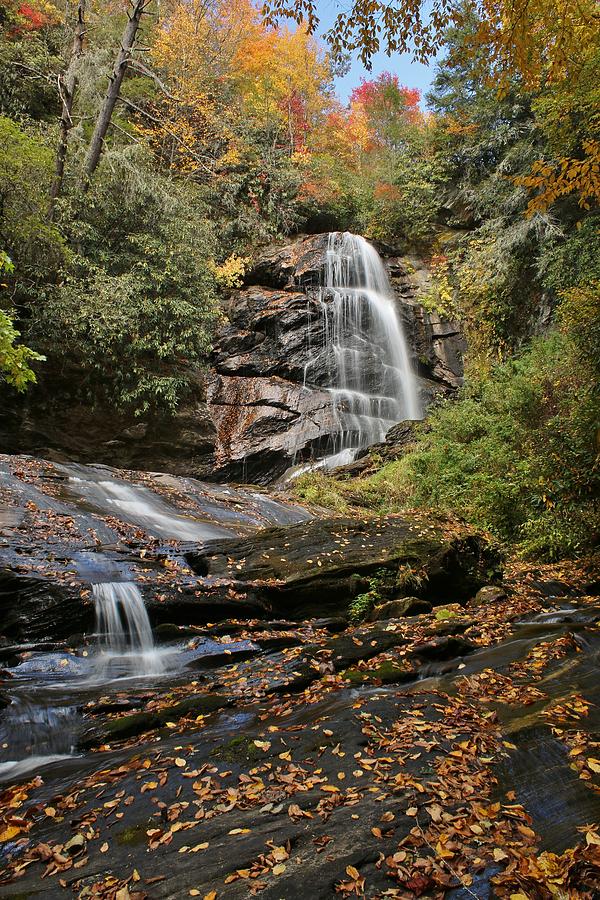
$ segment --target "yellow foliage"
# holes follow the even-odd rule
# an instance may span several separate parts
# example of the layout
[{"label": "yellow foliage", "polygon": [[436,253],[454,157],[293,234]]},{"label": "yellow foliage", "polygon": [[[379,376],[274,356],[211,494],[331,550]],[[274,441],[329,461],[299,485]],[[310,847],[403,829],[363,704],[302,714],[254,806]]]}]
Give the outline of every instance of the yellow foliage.
[{"label": "yellow foliage", "polygon": [[555,164],[542,161],[536,162],[528,175],[517,177],[515,183],[537,192],[528,205],[528,216],[545,210],[560,198],[577,192],[579,206],[590,210],[592,202],[600,202],[600,141],[588,140],[583,142],[584,159],[576,159],[567,157],[559,159]]},{"label": "yellow foliage", "polygon": [[216,282],[221,287],[230,289],[240,287],[249,261],[249,257],[241,257],[236,254],[232,254],[220,265],[215,265],[213,270]]},{"label": "yellow foliage", "polygon": [[291,154],[305,144],[307,130],[314,128],[327,111],[329,105],[323,88],[331,79],[328,60],[320,51],[317,43],[307,32],[305,26],[300,26],[293,32],[286,28],[266,29],[257,13],[244,38],[239,44],[233,63],[237,87],[241,94],[245,113],[261,124],[280,126],[288,135]]}]

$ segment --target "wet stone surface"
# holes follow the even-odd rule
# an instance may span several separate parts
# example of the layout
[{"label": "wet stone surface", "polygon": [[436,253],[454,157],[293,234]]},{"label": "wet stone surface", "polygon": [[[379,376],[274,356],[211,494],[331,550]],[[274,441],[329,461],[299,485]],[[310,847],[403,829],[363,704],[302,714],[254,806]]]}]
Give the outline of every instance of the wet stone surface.
[{"label": "wet stone surface", "polygon": [[[21,514],[4,518],[0,533],[5,576],[0,612],[7,626],[1,658],[0,721],[0,897],[100,897],[109,900],[185,897],[234,898],[433,897],[552,897],[592,900],[600,892],[600,683],[598,679],[600,601],[594,590],[598,573],[580,564],[531,568],[507,563],[501,589],[490,583],[485,544],[459,555],[463,532],[440,522],[362,524],[361,541],[353,542],[344,523],[292,524],[306,513],[275,497],[290,539],[277,528],[255,538],[258,517],[275,514],[269,502],[252,506],[247,491],[206,491],[209,510],[203,520],[189,516],[198,506],[201,487],[120,472],[115,478],[157,493],[152,514],[187,518],[189,527],[240,529],[206,548],[143,529],[138,510],[76,499],[51,465],[23,459],[5,459],[3,499]],[[326,555],[344,546],[357,576],[386,562],[396,578],[408,557],[381,552],[399,547],[409,534],[413,546],[431,548],[422,611],[406,616],[398,605],[379,621],[350,627],[341,603],[313,612],[301,590],[308,583],[316,607],[316,586],[349,574]],[[127,597],[150,614],[151,646],[143,623],[130,628],[123,646],[103,644],[92,623],[99,594],[117,613]],[[320,535],[304,558],[296,534]],[[450,582],[447,565],[459,556],[459,577]],[[280,555],[265,561],[264,537]],[[482,604],[475,597],[482,585],[494,588]],[[473,561],[486,563],[473,581]],[[41,633],[55,619],[54,638]],[[29,625],[23,610],[39,611]],[[196,571],[205,559],[207,574]]]}]

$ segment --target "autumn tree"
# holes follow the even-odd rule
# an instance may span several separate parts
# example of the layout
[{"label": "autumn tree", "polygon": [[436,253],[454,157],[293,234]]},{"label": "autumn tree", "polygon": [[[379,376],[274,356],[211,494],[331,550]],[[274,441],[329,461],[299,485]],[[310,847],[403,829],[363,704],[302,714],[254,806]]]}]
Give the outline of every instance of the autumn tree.
[{"label": "autumn tree", "polygon": [[[598,84],[600,67],[600,12],[595,0],[573,3],[568,0],[498,0],[434,0],[430,4],[419,0],[398,0],[392,6],[383,0],[353,0],[349,9],[339,13],[326,37],[335,56],[347,50],[357,52],[365,65],[369,66],[373,55],[382,49],[389,54],[410,53],[417,61],[428,62],[443,46],[448,27],[462,29],[470,20],[477,23],[462,51],[474,59],[486,59],[480,73],[502,93],[508,90],[513,77],[517,74],[525,90],[533,92],[548,88],[562,95],[570,94],[577,83]],[[576,193],[583,207],[600,199],[599,140],[595,116],[575,125],[580,139],[574,153],[539,161],[523,184],[535,193],[531,210],[546,208],[561,197]],[[319,23],[316,0],[267,0],[265,7],[267,21],[273,23],[284,17],[306,22],[309,31],[314,31]]]}]

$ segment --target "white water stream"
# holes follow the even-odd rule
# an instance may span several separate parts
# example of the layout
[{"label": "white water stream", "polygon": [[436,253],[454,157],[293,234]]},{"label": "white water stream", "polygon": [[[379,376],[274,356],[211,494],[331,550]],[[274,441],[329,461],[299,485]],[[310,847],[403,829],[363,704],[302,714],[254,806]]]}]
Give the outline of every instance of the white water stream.
[{"label": "white water stream", "polygon": [[163,673],[164,665],[161,652],[155,647],[150,623],[141,593],[135,583],[98,583],[91,586],[96,608],[97,630],[100,647],[95,666],[97,677],[104,679],[119,675],[144,676]]},{"label": "white water stream", "polygon": [[[326,388],[332,396],[334,414],[338,427],[332,454],[322,461],[321,465],[334,466],[351,461],[358,450],[383,440],[388,430],[402,420],[415,420],[422,417],[422,409],[406,340],[384,264],[373,246],[360,236],[349,233],[334,232],[329,235],[326,270],[320,302],[324,324],[322,346],[311,348],[314,362],[324,353],[327,362],[329,381]],[[305,385],[310,384],[310,361],[305,371]]]}]

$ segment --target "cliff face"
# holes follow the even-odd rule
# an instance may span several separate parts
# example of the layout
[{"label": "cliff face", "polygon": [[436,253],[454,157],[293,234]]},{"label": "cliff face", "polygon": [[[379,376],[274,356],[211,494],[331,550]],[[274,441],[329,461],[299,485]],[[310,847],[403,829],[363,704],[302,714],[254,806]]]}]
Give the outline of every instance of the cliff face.
[{"label": "cliff face", "polygon": [[[327,233],[298,239],[263,253],[247,276],[245,286],[230,298],[225,309],[227,323],[219,332],[207,377],[198,374],[194,398],[169,421],[127,419],[110,409],[91,409],[82,405],[68,387],[77,384],[77,372],[52,374],[46,370],[40,384],[23,397],[5,404],[0,423],[0,452],[27,453],[51,459],[102,463],[134,469],[147,469],[210,479],[267,483],[279,477],[290,465],[328,452],[338,427],[329,391],[326,361],[314,352],[323,341],[324,316],[318,293],[326,261]],[[418,370],[420,390],[425,404],[437,393],[450,394],[461,383],[464,342],[458,325],[426,312],[415,298],[429,276],[419,260],[387,255],[382,249],[407,339]],[[364,366],[376,366],[376,347]],[[303,386],[310,361],[309,387]]]},{"label": "cliff face", "polygon": [[[325,363],[314,352],[323,340],[324,314],[319,298],[319,287],[326,262],[327,233],[298,240],[283,247],[272,249],[259,259],[247,277],[246,286],[231,297],[226,309],[229,324],[220,333],[214,352],[207,399],[217,430],[217,452],[213,478],[267,482],[282,474],[292,464],[326,452],[338,427],[330,394],[326,390],[328,375]],[[398,309],[416,365],[422,397],[426,405],[436,393],[452,393],[461,383],[464,340],[457,323],[445,321],[425,310],[415,299],[428,276],[417,260],[391,256],[386,262]],[[309,387],[305,386],[305,373],[310,362]]]}]

